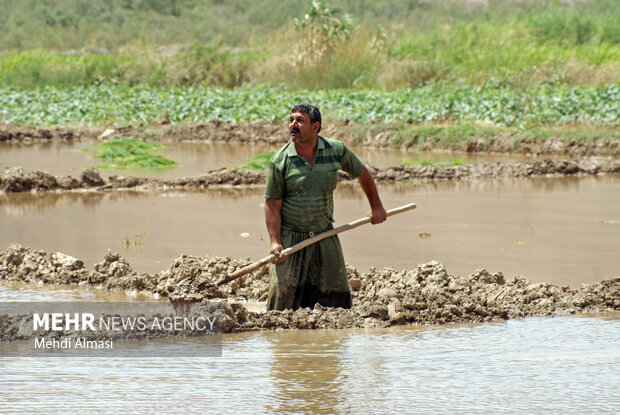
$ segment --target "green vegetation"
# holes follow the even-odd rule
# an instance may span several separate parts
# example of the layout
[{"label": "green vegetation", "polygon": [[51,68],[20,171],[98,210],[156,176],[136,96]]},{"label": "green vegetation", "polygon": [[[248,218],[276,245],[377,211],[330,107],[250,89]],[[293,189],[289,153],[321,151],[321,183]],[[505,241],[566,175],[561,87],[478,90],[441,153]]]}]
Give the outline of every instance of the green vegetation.
[{"label": "green vegetation", "polygon": [[[159,120],[166,109],[172,122],[205,122],[215,120],[236,123],[284,120],[293,104],[304,101],[311,102],[320,107],[326,118],[359,122],[402,122],[420,130],[422,135],[436,135],[449,130],[451,137],[468,136],[479,133],[480,127],[472,127],[472,123],[481,121],[491,126],[512,126],[522,128],[550,125],[587,124],[602,126],[618,126],[620,114],[620,83],[601,88],[577,87],[545,87],[529,90],[522,90],[486,85],[479,87],[443,84],[393,91],[361,90],[290,90],[283,88],[239,88],[231,90],[204,88],[101,87],[47,88],[23,91],[0,89],[0,122],[45,125],[147,124]],[[446,130],[428,123],[448,123],[453,122],[464,123]]]},{"label": "green vegetation", "polygon": [[407,166],[425,166],[442,167],[459,166],[465,164],[465,160],[458,159],[451,162],[432,162],[425,160],[420,162],[418,161],[407,160],[403,160],[402,165]]},{"label": "green vegetation", "polygon": [[393,122],[389,123],[366,123],[354,128],[352,135],[354,144],[362,144],[368,135],[389,134],[390,140],[389,144],[394,147],[416,147],[430,141],[435,148],[453,149],[463,143],[473,139],[481,142],[482,148],[489,145],[491,141],[499,137],[511,137],[514,146],[518,147],[522,142],[533,141],[541,143],[552,137],[559,138],[568,142],[594,142],[600,139],[617,139],[619,134],[617,128],[607,128],[599,126],[580,126],[576,129],[574,125],[560,126],[530,127],[529,128],[509,127],[484,123],[477,123],[463,122],[456,124],[410,124],[402,122]]},{"label": "green vegetation", "polygon": [[95,157],[103,160],[106,164],[97,167],[104,169],[134,169],[175,167],[177,163],[162,156],[154,153],[164,148],[159,142],[144,142],[137,139],[121,138],[103,144],[100,149],[95,150],[96,154]]},{"label": "green vegetation", "polygon": [[[513,141],[561,137],[567,140],[589,140],[618,137],[620,109],[620,10],[616,0],[491,0],[478,2],[462,0],[396,0],[392,1],[326,0],[265,0],[260,2],[209,0],[113,0],[92,3],[85,0],[3,0],[3,29],[0,33],[0,123],[87,126],[152,124],[167,112],[171,123],[283,121],[293,103],[310,102],[320,107],[328,125],[337,120],[346,125],[354,142],[363,142],[369,134],[388,133],[391,145],[415,146],[431,140],[437,147],[451,148],[472,138],[484,144],[503,134],[518,138]],[[145,154],[131,154],[145,149],[113,149],[128,160],[108,162],[111,168],[169,166],[172,162],[154,154],[154,147]],[[245,168],[262,169],[264,160],[250,160]]]},{"label": "green vegetation", "polygon": [[69,55],[40,49],[21,52],[0,57],[0,86],[26,90],[45,86],[68,87],[83,85],[97,86],[103,83],[112,84],[162,86],[189,86],[203,84],[212,84],[224,87],[236,87],[249,81],[250,72],[249,68],[261,57],[256,53],[233,53],[222,51],[217,51],[215,46],[204,46],[196,44],[176,54],[167,55],[147,53],[91,54]]},{"label": "green vegetation", "polygon": [[517,89],[564,86],[587,86],[601,88],[620,81],[620,9],[616,0],[540,1],[494,0],[475,2],[460,0],[330,1],[266,0],[259,2],[208,0],[112,0],[92,3],[85,0],[58,0],[53,2],[30,0],[4,0],[3,29],[0,33],[0,87],[25,89],[49,86],[61,87],[102,84],[143,85],[166,87],[206,86],[225,88],[262,85],[275,87],[284,84],[290,89],[352,88],[393,90],[424,85],[457,83],[472,86],[489,85]]},{"label": "green vegetation", "polygon": [[266,169],[268,165],[269,161],[274,153],[275,152],[264,152],[266,153],[261,153],[253,156],[248,159],[247,163],[243,165],[235,168],[241,170],[254,170],[261,171]]},{"label": "green vegetation", "polygon": [[135,232],[133,241],[126,232],[120,243],[128,250],[132,245],[135,247],[142,247],[144,239],[146,235],[146,229],[147,223],[145,220],[143,223],[143,228],[144,228],[142,232]]}]

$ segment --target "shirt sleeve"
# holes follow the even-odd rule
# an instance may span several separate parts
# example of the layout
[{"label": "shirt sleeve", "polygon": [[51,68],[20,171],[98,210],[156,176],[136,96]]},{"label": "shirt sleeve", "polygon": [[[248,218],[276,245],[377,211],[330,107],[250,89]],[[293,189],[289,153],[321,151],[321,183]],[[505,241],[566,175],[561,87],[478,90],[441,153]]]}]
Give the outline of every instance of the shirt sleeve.
[{"label": "shirt sleeve", "polygon": [[265,200],[279,200],[283,199],[284,195],[284,182],[282,174],[280,170],[272,161],[270,161],[267,170],[266,179]]},{"label": "shirt sleeve", "polygon": [[341,163],[341,169],[356,178],[361,174],[364,168],[364,164],[360,160],[345,144],[344,146],[344,152]]}]

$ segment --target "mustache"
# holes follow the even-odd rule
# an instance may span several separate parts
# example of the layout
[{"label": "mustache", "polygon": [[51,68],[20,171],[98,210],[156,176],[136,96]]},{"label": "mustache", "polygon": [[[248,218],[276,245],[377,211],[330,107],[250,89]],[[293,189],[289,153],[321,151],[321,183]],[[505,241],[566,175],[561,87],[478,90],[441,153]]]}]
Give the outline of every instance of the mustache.
[{"label": "mustache", "polygon": [[300,129],[299,128],[291,128],[290,130],[291,134],[293,132],[298,132],[296,133],[300,132]]}]

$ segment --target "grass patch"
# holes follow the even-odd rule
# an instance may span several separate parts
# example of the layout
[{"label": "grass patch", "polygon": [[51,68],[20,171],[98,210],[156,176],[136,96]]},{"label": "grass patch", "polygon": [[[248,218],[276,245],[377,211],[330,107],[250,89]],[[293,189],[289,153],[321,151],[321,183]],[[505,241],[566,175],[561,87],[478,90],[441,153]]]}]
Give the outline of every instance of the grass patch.
[{"label": "grass patch", "polygon": [[207,46],[196,44],[176,53],[167,55],[153,52],[96,54],[82,53],[69,55],[42,49],[25,51],[0,57],[0,86],[22,89],[31,89],[48,86],[63,87],[71,87],[84,85],[117,84],[129,86],[136,85],[171,87],[191,86],[204,84],[230,88],[249,82],[254,68],[261,60],[259,54],[250,52],[234,53],[219,48],[217,44]]},{"label": "grass patch", "polygon": [[[260,83],[276,87],[284,84],[292,88],[367,88],[392,90],[435,83],[460,81],[469,85],[495,84],[524,89],[546,85],[561,85],[601,87],[619,81],[620,68],[620,11],[615,0],[561,1],[557,0],[520,1],[406,0],[359,2],[352,0],[312,1],[326,13],[321,19],[307,9],[311,1],[267,0],[259,2],[224,2],[220,0],[112,0],[85,5],[84,0],[29,1],[5,0],[3,29],[0,33],[0,86],[19,88],[92,85],[107,82],[126,85],[175,86],[212,86],[227,88]],[[311,17],[306,31],[295,31],[295,19],[307,20]],[[342,21],[347,21],[346,29],[337,25]]]},{"label": "grass patch", "polygon": [[98,167],[102,169],[153,169],[174,167],[179,164],[156,153],[164,147],[159,142],[144,142],[138,139],[121,138],[104,143],[96,152],[95,157],[104,161],[104,165]]},{"label": "grass patch", "polygon": [[254,170],[259,171],[266,170],[268,165],[269,161],[274,153],[275,152],[264,152],[266,153],[261,153],[251,157],[247,161],[247,163],[241,166],[236,167],[235,169],[240,170]]}]

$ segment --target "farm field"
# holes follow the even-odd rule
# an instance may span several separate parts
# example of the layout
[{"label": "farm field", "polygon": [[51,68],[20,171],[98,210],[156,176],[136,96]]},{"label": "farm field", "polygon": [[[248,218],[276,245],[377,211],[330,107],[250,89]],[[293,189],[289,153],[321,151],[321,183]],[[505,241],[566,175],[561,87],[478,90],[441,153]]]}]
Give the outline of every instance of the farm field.
[{"label": "farm field", "polygon": [[[617,0],[458,0],[332,1],[110,0],[105,2],[4,0],[0,48],[0,364],[3,368],[0,413],[181,413],[591,413],[618,413],[620,306],[620,12]],[[323,117],[321,135],[343,141],[368,166],[386,210],[416,202],[416,208],[376,226],[364,226],[341,235],[353,305],[351,309],[318,306],[291,311],[265,311],[270,277],[265,266],[231,282],[220,284],[227,276],[268,254],[270,237],[265,226],[265,180],[268,158],[289,139],[287,123],[291,107],[302,102],[319,106]],[[168,306],[183,311],[195,306],[217,316],[216,351],[206,349],[204,339],[167,333],[97,333],[96,341],[115,341],[113,353],[74,356],[66,350],[28,355],[38,338],[33,326],[14,330],[11,323],[29,321],[15,311],[28,304],[131,306],[139,302]],[[366,216],[369,204],[356,179],[340,171],[334,198],[334,226]]]}]

